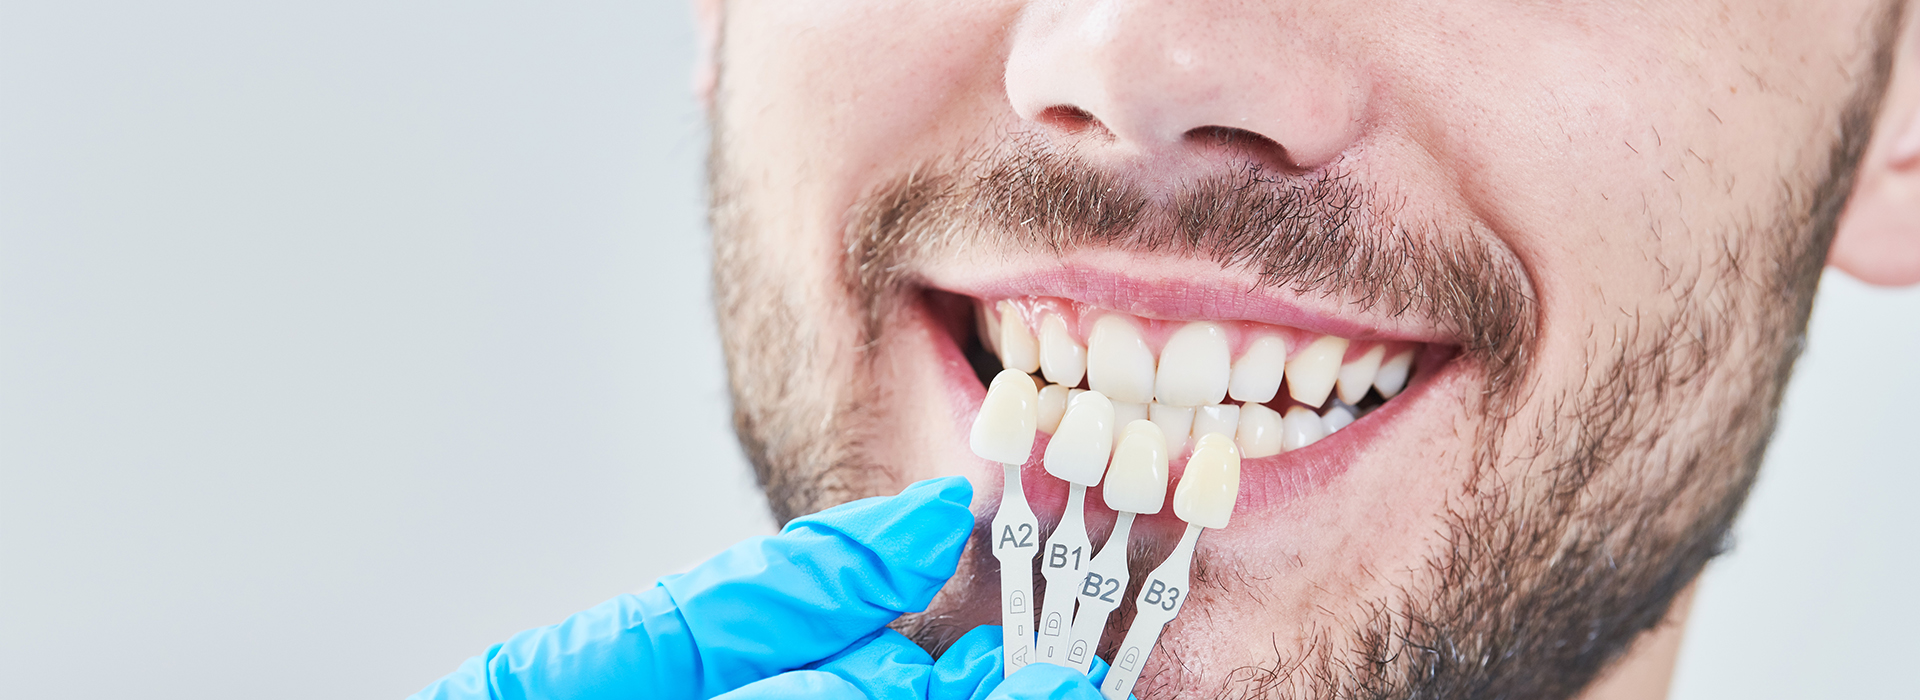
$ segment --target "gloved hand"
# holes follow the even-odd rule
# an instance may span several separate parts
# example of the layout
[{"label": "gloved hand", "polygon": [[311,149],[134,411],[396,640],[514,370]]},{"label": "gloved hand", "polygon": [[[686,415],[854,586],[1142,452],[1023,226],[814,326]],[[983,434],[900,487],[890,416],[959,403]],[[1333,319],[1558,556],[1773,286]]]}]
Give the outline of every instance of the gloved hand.
[{"label": "gloved hand", "polygon": [[795,520],[776,536],[750,539],[732,547],[685,574],[664,577],[650,590],[615,598],[555,625],[521,632],[413,696],[419,699],[617,698],[702,699],[727,694],[727,700],[758,698],[1068,698],[1096,700],[1100,665],[1093,679],[1062,667],[1037,663],[1000,682],[999,630],[985,627],[969,632],[935,664],[921,648],[885,626],[903,613],[923,611],[955,570],[973,525],[971,485],[964,478],[951,477],[915,483],[897,496],[859,500]]}]

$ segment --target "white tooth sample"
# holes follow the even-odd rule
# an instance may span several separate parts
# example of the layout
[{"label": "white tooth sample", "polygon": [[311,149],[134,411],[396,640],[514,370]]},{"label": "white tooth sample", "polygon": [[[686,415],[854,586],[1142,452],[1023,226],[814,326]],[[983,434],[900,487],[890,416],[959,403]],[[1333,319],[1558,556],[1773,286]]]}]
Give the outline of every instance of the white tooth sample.
[{"label": "white tooth sample", "polygon": [[1120,429],[1136,420],[1150,420],[1150,413],[1148,404],[1140,403],[1113,401],[1116,431],[1114,442],[1116,447],[1121,437]]},{"label": "white tooth sample", "polygon": [[1293,406],[1286,414],[1283,420],[1283,444],[1287,451],[1300,449],[1310,445],[1325,437],[1328,433],[1325,424],[1319,415],[1304,406]]},{"label": "white tooth sample", "polygon": [[1056,432],[1068,405],[1068,389],[1058,384],[1050,384],[1038,390],[1038,429],[1051,435]]},{"label": "white tooth sample", "polygon": [[1005,464],[1024,464],[1030,454],[1038,423],[1038,393],[1028,375],[1016,369],[1007,369],[1000,372],[992,381],[971,429],[970,448],[980,458]]},{"label": "white tooth sample", "polygon": [[1219,403],[1228,391],[1232,360],[1225,329],[1212,322],[1193,322],[1185,325],[1173,334],[1161,351],[1155,382],[1155,400],[1162,404],[1191,407]]},{"label": "white tooth sample", "polygon": [[1088,390],[1076,388],[1071,388],[1068,393],[1068,405],[1071,406],[1072,402],[1075,400],[1081,395],[1087,392]]},{"label": "white tooth sample", "polygon": [[1039,353],[1037,341],[1014,305],[1008,301],[1001,301],[1000,306],[999,322],[1000,330],[999,353],[1005,367],[1031,374],[1039,370]]},{"label": "white tooth sample", "polygon": [[1170,456],[1182,454],[1191,433],[1196,410],[1191,407],[1166,405],[1157,402],[1149,405],[1149,420],[1160,427],[1167,443]]},{"label": "white tooth sample", "polygon": [[1232,440],[1218,433],[1209,433],[1198,440],[1172,498],[1175,515],[1189,524],[1215,529],[1227,527],[1236,500],[1240,478],[1240,456]]},{"label": "white tooth sample", "polygon": [[1097,486],[1105,472],[1114,442],[1115,422],[1114,404],[1099,392],[1086,392],[1077,397],[1068,408],[1044,453],[1043,464],[1049,473],[1065,481],[1083,486]]},{"label": "white tooth sample", "polygon": [[1346,405],[1334,405],[1321,418],[1329,435],[1353,423],[1356,419],[1355,415]]},{"label": "white tooth sample", "polygon": [[1251,403],[1242,405],[1235,439],[1242,456],[1250,459],[1277,455],[1285,450],[1283,437],[1284,425],[1282,416],[1277,412],[1261,404]]},{"label": "white tooth sample", "polygon": [[1337,379],[1336,392],[1341,401],[1351,405],[1360,403],[1374,383],[1385,352],[1384,346],[1376,345],[1358,358],[1343,364],[1340,368]]},{"label": "white tooth sample", "polygon": [[1152,400],[1155,380],[1155,359],[1141,332],[1133,323],[1117,315],[1108,314],[1097,320],[1089,337],[1087,363],[1087,380],[1090,389],[1102,392],[1114,401],[1144,404]]},{"label": "white tooth sample", "polygon": [[1343,356],[1350,342],[1345,339],[1332,336],[1324,336],[1309,344],[1287,362],[1285,373],[1290,395],[1300,403],[1317,407],[1323,404],[1334,387]]},{"label": "white tooth sample", "polygon": [[1414,350],[1409,349],[1396,354],[1381,365],[1375,378],[1375,386],[1384,398],[1392,398],[1405,388],[1414,356]]},{"label": "white tooth sample", "polygon": [[1261,335],[1251,342],[1238,360],[1234,362],[1229,382],[1229,396],[1235,400],[1250,403],[1264,403],[1274,398],[1284,377],[1287,348],[1284,339],[1275,335]]},{"label": "white tooth sample", "polygon": [[1241,411],[1239,406],[1227,404],[1204,406],[1200,408],[1195,417],[1191,434],[1195,436],[1204,436],[1210,433],[1218,433],[1232,440],[1236,435]]},{"label": "white tooth sample", "polygon": [[1048,381],[1068,387],[1075,387],[1082,381],[1086,370],[1087,358],[1086,349],[1073,338],[1064,319],[1059,314],[1049,313],[1043,317],[1039,338],[1039,359],[1041,371]]},{"label": "white tooth sample", "polygon": [[1107,472],[1103,492],[1104,501],[1111,510],[1152,515],[1160,511],[1166,498],[1169,454],[1166,441],[1159,427],[1150,421],[1136,420],[1126,425]]}]

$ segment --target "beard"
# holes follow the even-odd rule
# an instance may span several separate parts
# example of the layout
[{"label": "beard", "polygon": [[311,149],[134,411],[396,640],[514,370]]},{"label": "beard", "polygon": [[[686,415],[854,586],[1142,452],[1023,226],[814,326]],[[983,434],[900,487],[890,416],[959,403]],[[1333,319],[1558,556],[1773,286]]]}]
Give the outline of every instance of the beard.
[{"label": "beard", "polygon": [[[1337,172],[1273,176],[1254,168],[1229,171],[1156,195],[1039,142],[1018,137],[915,167],[865,194],[847,213],[839,266],[814,279],[763,253],[771,237],[793,234],[758,211],[752,185],[733,175],[751,154],[730,152],[725,133],[716,132],[710,163],[717,309],[731,378],[736,433],[780,522],[852,499],[888,493],[905,478],[868,448],[887,423],[888,390],[875,377],[875,346],[890,333],[903,307],[924,301],[913,272],[921,261],[977,249],[1041,255],[1097,250],[1202,260],[1256,273],[1262,285],[1336,296],[1356,306],[1418,316],[1458,340],[1458,357],[1478,383],[1463,407],[1475,420],[1463,439],[1467,478],[1446,499],[1437,548],[1371,599],[1306,604],[1320,611],[1290,645],[1253,658],[1201,661],[1204,630],[1166,635],[1134,692],[1139,698],[1211,697],[1392,698],[1572,697],[1665,617],[1675,599],[1718,553],[1758,471],[1804,331],[1826,254],[1890,75],[1895,19],[1883,22],[1873,68],[1840,113],[1838,134],[1821,169],[1781,174],[1774,215],[1760,224],[1722,226],[1686,260],[1659,259],[1669,270],[1659,302],[1590,329],[1577,377],[1547,377],[1539,371],[1540,310],[1517,260],[1482,230],[1418,218],[1393,206],[1394,197]],[[895,626],[937,654],[998,604],[991,586],[998,565],[978,542],[967,551],[959,574],[928,612],[905,617]],[[1194,564],[1195,616],[1272,604],[1255,570],[1226,552],[1204,551]],[[1165,557],[1163,544],[1136,544],[1135,565]],[[1360,590],[1349,582],[1321,582],[1324,590]],[[1111,626],[1124,629],[1128,605]]]}]

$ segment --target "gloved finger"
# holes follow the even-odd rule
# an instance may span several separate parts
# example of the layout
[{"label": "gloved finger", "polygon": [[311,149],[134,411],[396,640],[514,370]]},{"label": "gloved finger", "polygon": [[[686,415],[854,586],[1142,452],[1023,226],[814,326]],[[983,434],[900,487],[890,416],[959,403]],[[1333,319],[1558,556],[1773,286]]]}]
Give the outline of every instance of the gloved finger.
[{"label": "gloved finger", "polygon": [[827,658],[883,628],[902,613],[922,611],[954,571],[973,525],[971,485],[962,477],[917,482],[897,496],[856,501],[792,521],[780,535],[743,541],[682,575],[666,577],[648,591],[620,596],[552,626],[521,632],[415,696],[422,698],[567,697],[585,699],[627,697],[638,691],[663,700],[706,698]]},{"label": "gloved finger", "polygon": [[858,688],[834,674],[817,671],[803,670],[784,673],[746,685],[718,697],[714,700],[870,700]]},{"label": "gloved finger", "polygon": [[987,700],[1103,700],[1098,687],[1087,675],[1073,669],[1044,662],[1030,664],[1009,675],[987,696]]},{"label": "gloved finger", "polygon": [[[1012,675],[1031,685],[1011,687],[1004,691],[1002,641],[1001,626],[981,626],[970,631],[954,643],[934,664],[932,685],[928,695],[929,700],[982,700],[1005,697],[1056,697],[1044,694],[1034,695],[1045,687],[1046,680],[1028,681],[1026,667]],[[1108,672],[1108,663],[1096,657],[1087,676],[1055,665],[1069,674],[1066,679],[1079,679],[1096,691]],[[1078,682],[1066,684],[1078,688]],[[1004,682],[1012,682],[1014,678],[1006,678]]]},{"label": "gloved finger", "polygon": [[920,646],[893,629],[884,629],[871,638],[809,668],[830,673],[843,679],[872,700],[926,700],[933,671],[933,659]]}]

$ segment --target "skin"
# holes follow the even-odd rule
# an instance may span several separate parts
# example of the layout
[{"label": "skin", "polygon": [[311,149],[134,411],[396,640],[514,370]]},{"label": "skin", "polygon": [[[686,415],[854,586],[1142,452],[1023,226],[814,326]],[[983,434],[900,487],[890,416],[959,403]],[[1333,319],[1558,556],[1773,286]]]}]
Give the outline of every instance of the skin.
[{"label": "skin", "polygon": [[[709,48],[696,82],[713,113],[717,296],[743,441],[781,518],[950,473],[974,479],[983,522],[998,504],[998,468],[967,453],[966,429],[980,396],[925,288],[979,296],[1039,293],[1036,281],[1069,269],[1146,290],[1245,289],[1308,326],[1356,337],[1428,341],[1456,352],[1385,415],[1355,425],[1344,447],[1248,467],[1286,475],[1245,487],[1233,524],[1202,539],[1194,595],[1149,667],[1140,697],[1498,695],[1640,699],[1665,695],[1695,573],[1714,554],[1757,469],[1824,260],[1879,285],[1920,282],[1920,49],[1912,13],[1879,1],[1717,3],[740,2],[700,6]],[[1506,313],[1450,317],[1447,305],[1380,304],[1377,297],[1431,298],[1440,285],[1417,254],[1404,278],[1336,278],[1319,285],[1182,248],[1143,251],[1087,235],[1062,248],[1034,243],[1049,231],[996,222],[962,203],[926,209],[949,226],[869,277],[849,271],[849,252],[869,250],[878,193],[913,191],[909,173],[977,183],[968,165],[1009,151],[1057,155],[1157,202],[1173,201],[1194,182],[1255,168],[1269,185],[1332,175],[1366,193],[1368,222],[1403,225],[1426,250],[1484,252],[1462,274],[1521,299]],[[935,650],[974,625],[997,623],[991,558],[972,557],[930,612],[900,627]],[[1142,521],[1135,544],[1164,553],[1181,526],[1165,514]],[[1061,488],[1028,478],[1036,511],[1057,511]],[[1356,226],[1350,236],[1368,245],[1383,228]]]}]

